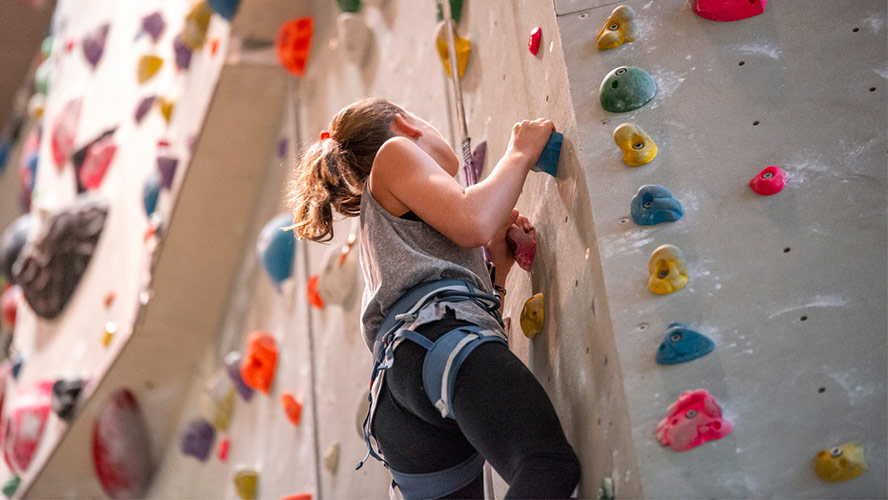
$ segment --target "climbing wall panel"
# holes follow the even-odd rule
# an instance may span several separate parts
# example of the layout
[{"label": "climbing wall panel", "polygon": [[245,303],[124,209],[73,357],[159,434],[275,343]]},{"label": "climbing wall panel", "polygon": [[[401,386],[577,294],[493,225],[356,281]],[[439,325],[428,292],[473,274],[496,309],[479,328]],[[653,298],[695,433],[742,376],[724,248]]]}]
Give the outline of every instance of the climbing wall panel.
[{"label": "climbing wall panel", "polygon": [[[687,2],[631,1],[640,35],[635,41],[607,51],[595,50],[595,36],[616,2],[559,16],[578,128],[578,147],[585,171],[640,472],[645,493],[658,498],[742,497],[884,497],[886,493],[886,266],[886,59],[884,3],[770,2],[762,15],[731,23],[714,22],[695,16]],[[730,435],[682,454],[659,445],[655,427],[682,392],[707,388],[735,428]],[[599,103],[599,84],[608,72],[625,64],[645,69],[657,84],[657,95],[647,105],[629,113],[609,113]],[[870,471],[849,483],[829,484],[816,479],[812,462],[816,452],[851,441],[863,443]],[[716,351],[699,359],[673,366],[656,365],[655,354],[668,325],[681,321],[714,340]],[[645,183],[665,186],[684,207],[684,217],[676,222],[640,227],[630,219],[630,199]],[[678,246],[686,258],[689,281],[671,295],[653,295],[648,288],[648,258],[663,243]],[[656,159],[645,165],[628,168],[611,134],[623,122],[633,122],[647,131],[660,148]],[[784,190],[771,196],[758,196],[747,183],[768,165],[780,166],[789,176]]]}]

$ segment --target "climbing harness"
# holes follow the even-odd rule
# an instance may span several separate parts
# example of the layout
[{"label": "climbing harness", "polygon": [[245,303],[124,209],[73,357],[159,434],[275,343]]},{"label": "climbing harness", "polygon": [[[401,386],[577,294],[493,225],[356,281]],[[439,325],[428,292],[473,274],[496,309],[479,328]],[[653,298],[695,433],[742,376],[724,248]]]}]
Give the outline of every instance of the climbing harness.
[{"label": "climbing harness", "polygon": [[480,473],[484,459],[477,453],[458,465],[442,471],[420,474],[403,473],[392,469],[376,451],[372,443],[372,424],[384,380],[385,372],[393,365],[395,349],[406,339],[428,350],[424,360],[422,377],[424,389],[429,400],[440,412],[443,418],[454,418],[451,402],[454,383],[460,367],[474,349],[487,342],[498,342],[507,346],[507,341],[502,330],[491,330],[476,326],[457,327],[433,342],[413,329],[413,324],[424,309],[442,303],[473,301],[501,323],[499,312],[500,303],[497,298],[486,294],[470,283],[453,279],[445,279],[419,284],[394,303],[378,331],[373,348],[374,363],[371,378],[371,390],[368,398],[370,405],[362,427],[368,452],[355,469],[360,468],[371,456],[382,462],[390,471],[403,498],[436,498],[452,492],[466,485]]}]

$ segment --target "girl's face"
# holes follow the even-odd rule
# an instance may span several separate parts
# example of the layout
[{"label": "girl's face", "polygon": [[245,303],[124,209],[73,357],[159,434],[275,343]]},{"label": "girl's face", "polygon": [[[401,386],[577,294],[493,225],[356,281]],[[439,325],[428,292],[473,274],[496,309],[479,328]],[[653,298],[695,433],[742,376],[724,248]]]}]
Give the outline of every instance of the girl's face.
[{"label": "girl's face", "polygon": [[407,119],[413,127],[421,131],[421,135],[416,139],[416,144],[438,163],[440,167],[454,177],[457,175],[461,162],[449,144],[435,127],[429,123],[408,111],[408,115]]}]

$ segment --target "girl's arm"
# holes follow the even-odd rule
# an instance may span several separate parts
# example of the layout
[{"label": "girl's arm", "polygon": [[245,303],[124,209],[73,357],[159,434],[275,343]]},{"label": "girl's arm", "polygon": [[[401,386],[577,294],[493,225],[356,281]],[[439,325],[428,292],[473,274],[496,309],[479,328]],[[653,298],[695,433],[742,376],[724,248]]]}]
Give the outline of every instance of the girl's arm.
[{"label": "girl's arm", "polygon": [[422,220],[459,245],[466,247],[477,247],[487,244],[503,227],[507,227],[528,171],[541,153],[554,127],[551,121],[539,119],[515,124],[507,151],[486,179],[468,188],[464,188],[415,143],[413,139],[401,136],[390,139],[378,151],[370,177],[371,187],[375,197],[382,191],[418,215]]}]

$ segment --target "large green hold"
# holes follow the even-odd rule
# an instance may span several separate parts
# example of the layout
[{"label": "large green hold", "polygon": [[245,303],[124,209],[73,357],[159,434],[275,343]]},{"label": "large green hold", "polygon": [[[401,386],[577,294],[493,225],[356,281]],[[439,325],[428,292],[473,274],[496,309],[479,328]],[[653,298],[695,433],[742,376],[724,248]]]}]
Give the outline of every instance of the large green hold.
[{"label": "large green hold", "polygon": [[14,476],[6,481],[3,486],[2,491],[7,498],[11,498],[14,494],[18,488],[20,483],[20,479],[18,476]]},{"label": "large green hold", "polygon": [[336,0],[337,5],[342,12],[351,13],[359,13],[361,6],[361,0]]},{"label": "large green hold", "polygon": [[656,84],[648,73],[638,67],[630,66],[622,66],[613,70],[604,78],[599,89],[601,105],[605,110],[616,113],[628,112],[640,108],[650,101],[655,96],[657,89]]},{"label": "large green hold", "polygon": [[[463,8],[463,0],[449,0],[451,8],[451,17],[455,23],[459,24]],[[441,5],[437,3],[437,21],[439,22],[443,20],[443,14]]]}]

